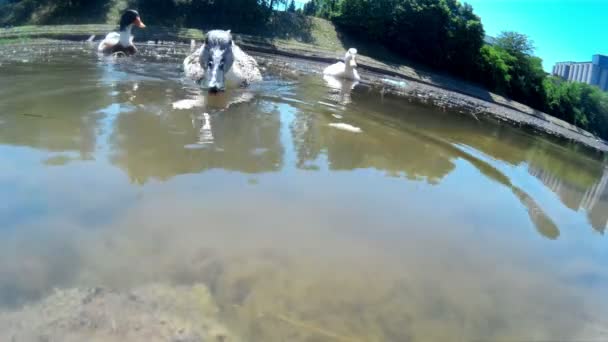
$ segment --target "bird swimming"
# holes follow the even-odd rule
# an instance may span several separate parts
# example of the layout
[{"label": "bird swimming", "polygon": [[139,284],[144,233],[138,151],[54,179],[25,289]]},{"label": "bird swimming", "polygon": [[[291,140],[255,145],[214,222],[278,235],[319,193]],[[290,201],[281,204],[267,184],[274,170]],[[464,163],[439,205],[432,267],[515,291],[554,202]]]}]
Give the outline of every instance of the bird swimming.
[{"label": "bird swimming", "polygon": [[262,80],[262,76],[257,63],[255,59],[240,49],[234,42],[230,30],[213,30],[208,32],[202,46],[184,59],[183,66],[186,76],[200,83],[201,88],[208,90],[211,93],[216,93],[220,91],[224,91],[227,85],[246,86],[253,82]]},{"label": "bird swimming", "polygon": [[119,32],[109,32],[106,36],[100,43],[97,51],[106,54],[123,53],[127,55],[132,55],[136,53],[137,49],[133,43],[133,37],[131,33],[133,27],[144,28],[146,27],[142,21],[139,14],[136,10],[128,9],[121,15]]},{"label": "bird swimming", "polygon": [[344,58],[344,62],[339,62],[331,65],[327,67],[324,71],[324,75],[356,81],[360,81],[360,77],[356,69],[357,65],[356,60],[357,50],[354,48],[350,48],[346,53]]}]

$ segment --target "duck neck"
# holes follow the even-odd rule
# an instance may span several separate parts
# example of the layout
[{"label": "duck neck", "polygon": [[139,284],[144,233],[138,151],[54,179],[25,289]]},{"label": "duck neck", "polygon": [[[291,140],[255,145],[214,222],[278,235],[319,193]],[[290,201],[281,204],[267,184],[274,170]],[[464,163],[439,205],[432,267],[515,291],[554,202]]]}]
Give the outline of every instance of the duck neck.
[{"label": "duck neck", "polygon": [[345,69],[346,71],[350,71],[354,69],[353,68],[351,64],[351,59],[346,59],[344,65],[345,63]]},{"label": "duck neck", "polygon": [[127,47],[131,45],[131,40],[132,34],[131,36],[132,25],[129,25],[124,29],[119,32],[120,35],[119,44],[123,46],[123,47]]}]

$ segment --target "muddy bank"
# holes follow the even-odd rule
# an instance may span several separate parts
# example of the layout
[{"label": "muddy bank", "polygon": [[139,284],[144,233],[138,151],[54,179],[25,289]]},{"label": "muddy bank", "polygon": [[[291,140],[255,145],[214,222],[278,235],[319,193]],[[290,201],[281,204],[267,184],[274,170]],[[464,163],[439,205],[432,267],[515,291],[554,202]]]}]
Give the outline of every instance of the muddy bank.
[{"label": "muddy bank", "polygon": [[202,285],[186,286],[149,285],[126,292],[119,292],[102,288],[57,290],[47,298],[16,311],[0,313],[0,340],[13,342],[30,341],[143,341],[216,341],[221,342],[238,341],[216,319],[217,309],[206,287]]}]

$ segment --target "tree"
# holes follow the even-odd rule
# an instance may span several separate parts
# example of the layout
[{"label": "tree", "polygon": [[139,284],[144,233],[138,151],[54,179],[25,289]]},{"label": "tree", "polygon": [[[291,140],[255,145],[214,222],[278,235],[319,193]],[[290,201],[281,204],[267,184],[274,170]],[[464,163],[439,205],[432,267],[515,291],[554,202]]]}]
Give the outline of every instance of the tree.
[{"label": "tree", "polygon": [[475,15],[471,6],[454,0],[344,0],[339,5],[338,16],[335,20],[341,27],[367,40],[382,43],[394,51],[409,59],[419,62],[469,78],[475,76],[480,52],[485,34],[480,19]]},{"label": "tree", "polygon": [[510,53],[514,55],[525,55],[529,56],[533,55],[535,49],[533,41],[526,35],[517,32],[509,31],[504,31],[499,34],[496,40],[496,45],[502,48]]},{"label": "tree", "polygon": [[480,50],[480,71],[481,78],[477,79],[490,89],[494,90],[501,94],[505,95],[510,92],[510,85],[511,77],[510,73],[512,66],[516,60],[513,56],[503,49],[495,46],[485,45]]},{"label": "tree", "polygon": [[292,0],[289,6],[287,11],[293,13],[297,12],[296,11],[296,7],[295,0]]},{"label": "tree", "polygon": [[309,0],[304,6],[304,14],[329,19],[333,19],[339,15],[339,8],[340,0]]},{"label": "tree", "polygon": [[316,3],[315,1],[310,1],[306,3],[305,2],[303,9],[303,13],[308,16],[312,16],[316,15],[317,8]]}]

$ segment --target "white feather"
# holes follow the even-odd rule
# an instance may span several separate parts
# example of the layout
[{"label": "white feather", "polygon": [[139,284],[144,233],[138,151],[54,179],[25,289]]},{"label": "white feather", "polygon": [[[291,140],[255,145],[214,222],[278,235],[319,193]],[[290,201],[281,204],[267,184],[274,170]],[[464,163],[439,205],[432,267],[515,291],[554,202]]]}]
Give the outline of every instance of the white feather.
[{"label": "white feather", "polygon": [[111,32],[106,35],[106,36],[100,43],[98,47],[98,51],[102,52],[102,51],[119,43],[120,39],[120,34],[117,32]]},{"label": "white feather", "polygon": [[346,53],[344,58],[344,62],[339,62],[331,65],[327,67],[324,71],[324,75],[332,76],[337,78],[341,78],[359,81],[360,77],[356,69],[356,65],[355,58],[357,53],[357,49],[351,48]]},{"label": "white feather", "polygon": [[[226,82],[229,85],[246,85],[263,79],[256,60],[252,57],[243,51],[237,46],[233,44],[232,48],[232,52],[234,56],[234,62],[232,66],[225,76]],[[204,44],[184,59],[183,64],[183,68],[186,76],[194,80],[201,80],[204,76],[205,72],[200,63],[200,56],[204,46]]]},{"label": "white feather", "polygon": [[131,27],[128,27],[126,31],[116,32],[112,32],[108,33],[104,39],[100,43],[98,47],[98,52],[102,52],[107,49],[111,48],[118,44],[122,45],[124,47],[128,47],[133,45],[133,37],[131,34]]}]

